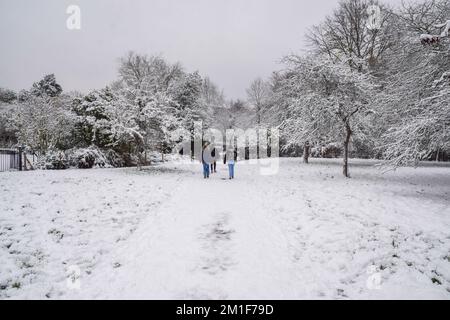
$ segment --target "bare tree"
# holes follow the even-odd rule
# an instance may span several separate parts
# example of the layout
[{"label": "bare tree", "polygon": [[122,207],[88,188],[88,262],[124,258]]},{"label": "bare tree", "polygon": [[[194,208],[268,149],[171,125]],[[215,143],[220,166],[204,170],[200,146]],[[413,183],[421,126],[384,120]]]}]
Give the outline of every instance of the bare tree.
[{"label": "bare tree", "polygon": [[[391,26],[392,22],[392,13],[387,7],[372,1],[362,0],[345,0],[340,2],[339,6],[332,15],[327,17],[324,22],[312,28],[307,36],[308,41],[315,51],[319,53],[326,54],[334,60],[348,61],[351,66],[361,70],[363,67],[363,62],[367,62],[372,67],[378,63],[381,57],[392,44],[395,40]],[[370,8],[375,5],[380,9],[379,12],[374,12],[373,22],[369,21]]]},{"label": "bare tree", "polygon": [[257,157],[260,157],[259,147],[260,135],[259,129],[261,128],[261,118],[264,106],[268,98],[268,94],[269,90],[268,88],[268,84],[260,78],[258,78],[252,82],[250,86],[247,90],[248,99],[255,109],[256,116],[257,136]]},{"label": "bare tree", "polygon": [[167,63],[161,56],[153,56],[141,55],[131,51],[124,57],[120,59],[119,75],[121,80],[126,83],[127,86],[136,90],[141,90],[154,93],[155,92],[168,90],[171,84],[172,83],[183,76],[183,69],[179,63],[171,64]]},{"label": "bare tree", "polygon": [[250,86],[247,90],[248,99],[250,103],[254,106],[256,113],[256,123],[258,127],[261,125],[261,116],[264,105],[266,103],[268,96],[268,87],[267,83],[260,78],[258,78],[252,82]]},{"label": "bare tree", "polygon": [[450,16],[450,0],[428,0],[423,2],[413,2],[403,3],[401,11],[399,16],[400,16],[410,30],[418,33],[427,34],[433,34],[437,28],[446,26],[442,23],[448,20]]}]

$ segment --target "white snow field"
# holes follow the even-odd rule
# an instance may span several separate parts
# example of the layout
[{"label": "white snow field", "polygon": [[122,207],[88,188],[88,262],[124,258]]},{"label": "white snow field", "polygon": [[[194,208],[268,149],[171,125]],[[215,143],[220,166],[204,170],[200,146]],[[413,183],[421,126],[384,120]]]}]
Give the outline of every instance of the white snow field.
[{"label": "white snow field", "polygon": [[402,169],[384,174],[369,161],[351,161],[351,179],[342,178],[340,160],[313,160],[310,165],[303,165],[300,159],[282,159],[279,173],[272,176],[261,176],[257,167],[237,163],[235,181],[226,180],[226,167],[219,163],[218,172],[209,180],[203,180],[200,164],[165,164],[138,171],[133,168],[0,173],[0,299],[9,299],[317,299],[450,299],[450,168],[441,166]]}]

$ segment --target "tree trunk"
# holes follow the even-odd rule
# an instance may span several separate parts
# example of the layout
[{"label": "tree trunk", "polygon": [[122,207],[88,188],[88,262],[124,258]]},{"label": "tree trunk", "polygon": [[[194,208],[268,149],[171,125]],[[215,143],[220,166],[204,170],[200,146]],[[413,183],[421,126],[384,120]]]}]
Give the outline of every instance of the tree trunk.
[{"label": "tree trunk", "polygon": [[348,178],[350,177],[348,167],[348,159],[349,147],[350,139],[352,132],[348,123],[346,125],[346,135],[344,143],[344,157],[343,172],[344,176]]},{"label": "tree trunk", "polygon": [[304,143],[303,157],[304,163],[307,164],[309,163],[310,149],[310,145],[308,141]]},{"label": "tree trunk", "polygon": [[138,150],[137,150],[136,154],[135,152],[137,159],[137,168],[140,172],[142,168],[141,160],[141,156]]},{"label": "tree trunk", "polygon": [[258,103],[257,106],[257,145],[256,147],[257,159],[260,159],[260,133],[259,131],[261,122],[260,111],[260,107]]}]

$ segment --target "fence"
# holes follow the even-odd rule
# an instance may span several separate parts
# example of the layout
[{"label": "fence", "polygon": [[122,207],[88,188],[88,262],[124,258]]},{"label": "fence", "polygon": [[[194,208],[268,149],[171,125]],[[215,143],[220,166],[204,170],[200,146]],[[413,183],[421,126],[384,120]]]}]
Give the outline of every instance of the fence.
[{"label": "fence", "polygon": [[16,149],[4,149],[0,148],[0,172],[19,170],[17,171],[29,170],[33,170],[35,161],[35,154],[32,154],[27,157],[27,155],[22,148]]},{"label": "fence", "polygon": [[21,170],[22,170],[22,161],[21,153],[19,150],[11,149],[0,149],[0,171]]}]

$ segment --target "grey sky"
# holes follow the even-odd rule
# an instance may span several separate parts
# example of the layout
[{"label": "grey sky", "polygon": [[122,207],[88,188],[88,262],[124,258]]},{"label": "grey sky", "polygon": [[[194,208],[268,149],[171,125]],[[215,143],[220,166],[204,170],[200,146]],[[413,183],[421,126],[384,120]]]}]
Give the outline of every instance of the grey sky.
[{"label": "grey sky", "polygon": [[[336,0],[129,0],[0,0],[0,86],[17,90],[30,87],[32,83],[47,73],[54,73],[65,91],[76,90],[84,91],[105,86],[117,77],[118,58],[130,50],[148,54],[160,54],[172,62],[180,61],[188,71],[198,70],[203,75],[208,75],[225,93],[228,98],[245,98],[245,89],[253,79],[259,76],[265,77],[279,67],[278,61],[283,55],[304,49],[304,35],[308,27],[321,21],[338,4]],[[71,31],[66,28],[66,9],[72,3],[81,7],[82,29],[78,31]]]}]

